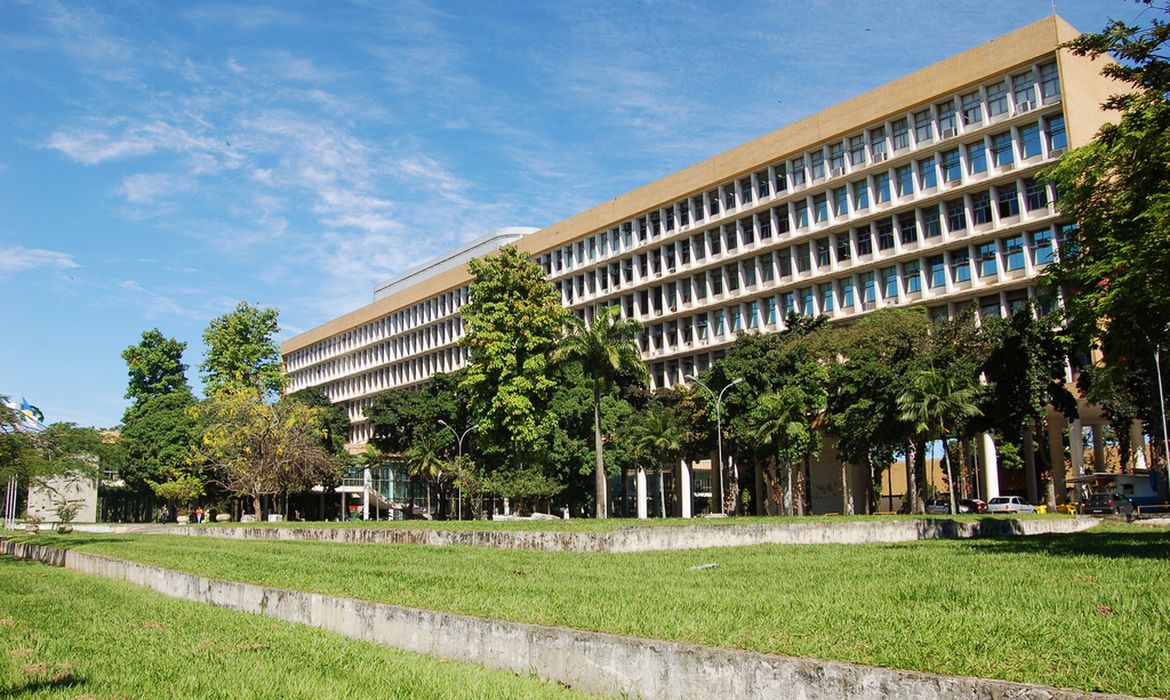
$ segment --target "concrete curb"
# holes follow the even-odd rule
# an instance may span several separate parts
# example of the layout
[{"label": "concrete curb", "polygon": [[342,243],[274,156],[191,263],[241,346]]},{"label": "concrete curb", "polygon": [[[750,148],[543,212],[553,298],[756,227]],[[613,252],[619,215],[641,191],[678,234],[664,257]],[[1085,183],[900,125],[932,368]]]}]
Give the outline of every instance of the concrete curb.
[{"label": "concrete curb", "polygon": [[317,627],[362,640],[541,677],[596,694],[648,698],[763,697],[876,700],[893,697],[909,699],[1050,700],[1121,700],[1128,697],[985,679],[932,674],[829,661],[753,653],[720,648],[494,620],[213,579],[143,564],[40,545],[1,541],[0,553],[140,585],[165,595]]},{"label": "concrete curb", "polygon": [[877,520],[779,524],[731,524],[676,526],[630,527],[602,533],[545,531],[481,530],[448,530],[381,528],[246,527],[157,526],[126,531],[141,533],[217,537],[235,539],[324,541],[344,543],[386,544],[453,545],[556,551],[623,553],[776,544],[859,544],[890,543],[926,540],[1073,533],[1093,527],[1100,520],[1085,517],[1029,519],[989,518],[972,520],[933,519]]}]

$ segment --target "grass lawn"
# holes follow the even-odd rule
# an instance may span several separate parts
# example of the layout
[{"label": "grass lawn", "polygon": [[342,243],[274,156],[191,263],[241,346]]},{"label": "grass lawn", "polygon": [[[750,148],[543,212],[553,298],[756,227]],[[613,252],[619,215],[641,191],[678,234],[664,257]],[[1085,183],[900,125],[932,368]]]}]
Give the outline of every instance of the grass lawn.
[{"label": "grass lawn", "polygon": [[131,585],[0,557],[0,697],[71,698],[318,698],[327,697],[478,698],[586,697],[551,683],[361,642],[311,628],[169,598]]},{"label": "grass lawn", "polygon": [[[1084,533],[1035,537],[865,545],[772,546],[631,554],[601,554],[502,550],[483,548],[242,541],[207,538],[113,535],[38,536],[36,540],[216,577],[495,618],[778,653],[1129,694],[1170,696],[1170,530],[1107,524]],[[710,563],[718,566],[697,570],[690,567]]]}]

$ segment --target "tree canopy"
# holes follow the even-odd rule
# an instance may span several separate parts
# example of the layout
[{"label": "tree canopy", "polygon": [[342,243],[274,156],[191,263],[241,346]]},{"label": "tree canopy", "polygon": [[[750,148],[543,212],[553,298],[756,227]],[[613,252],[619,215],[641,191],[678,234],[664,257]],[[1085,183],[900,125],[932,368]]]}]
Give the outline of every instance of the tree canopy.
[{"label": "tree canopy", "polygon": [[285,385],[279,348],[274,338],[279,331],[277,309],[260,307],[241,301],[234,310],[211,321],[202,336],[206,349],[204,362],[200,365],[206,393],[211,395],[227,387],[250,389],[264,395],[279,394]]}]

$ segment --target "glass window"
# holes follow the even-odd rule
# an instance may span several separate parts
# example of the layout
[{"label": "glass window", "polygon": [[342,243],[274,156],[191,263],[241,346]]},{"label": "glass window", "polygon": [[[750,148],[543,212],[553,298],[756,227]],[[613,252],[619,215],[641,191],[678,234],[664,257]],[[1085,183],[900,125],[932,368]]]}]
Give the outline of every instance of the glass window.
[{"label": "glass window", "polygon": [[993,160],[996,166],[1002,166],[1010,164],[1014,161],[1011,132],[1006,132],[992,136],[992,148]]},{"label": "glass window", "polygon": [[752,202],[754,198],[754,193],[752,185],[752,180],[750,176],[742,178],[739,182],[739,188],[741,201],[745,203]]},{"label": "glass window", "polygon": [[878,127],[869,131],[872,152],[875,157],[879,154],[885,155],[887,152],[887,142],[884,127]]},{"label": "glass window", "polygon": [[1014,104],[1019,108],[1026,103],[1030,103],[1034,108],[1036,101],[1034,80],[1031,71],[1014,76],[1012,79]]},{"label": "glass window", "polygon": [[1052,234],[1050,229],[1043,229],[1030,233],[1033,259],[1034,265],[1039,265],[1051,263],[1054,258],[1052,240]]},{"label": "glass window", "polygon": [[[753,221],[753,217],[745,217],[738,221],[740,231],[741,239],[744,245],[749,245],[755,241],[755,233]],[[734,227],[729,234],[735,236]],[[729,245],[729,249],[735,246]]]},{"label": "glass window", "polygon": [[868,272],[860,275],[860,280],[862,292],[862,300],[864,304],[872,304],[876,298],[876,281],[874,272]]},{"label": "glass window", "polygon": [[988,101],[988,114],[992,117],[1008,112],[1008,87],[1006,81],[1002,81],[988,87],[987,91]]},{"label": "glass window", "polygon": [[778,234],[784,234],[790,232],[791,224],[789,214],[789,210],[787,205],[781,205],[772,209],[776,222]]},{"label": "glass window", "polygon": [[889,266],[891,267],[882,268],[880,272],[883,286],[883,298],[889,300],[898,298],[898,275],[896,266]]},{"label": "glass window", "polygon": [[830,144],[829,167],[836,173],[843,172],[845,165],[845,146],[843,142]]},{"label": "glass window", "polygon": [[964,248],[950,252],[952,278],[955,283],[969,281],[971,278],[970,257],[969,250]]},{"label": "glass window", "polygon": [[707,193],[708,216],[714,216],[720,212],[720,200],[718,190],[713,190]]},{"label": "glass window", "polygon": [[971,125],[980,123],[982,120],[982,100],[979,91],[975,91],[962,96],[961,100],[964,125]]},{"label": "glass window", "polygon": [[735,208],[736,205],[735,182],[729,183],[723,186],[724,198],[724,202],[723,202],[725,211]]},{"label": "glass window", "polygon": [[825,313],[831,312],[834,308],[834,292],[832,283],[824,283],[819,285],[821,305],[820,312]]},{"label": "glass window", "polygon": [[1010,271],[1019,270],[1024,268],[1024,242],[1023,235],[1017,235],[1004,239],[1003,243],[1004,247],[1004,264],[1005,270]]},{"label": "glass window", "polygon": [[988,277],[996,275],[997,271],[997,244],[993,241],[985,243],[979,245],[977,249],[977,262],[979,269],[979,273],[981,277]]},{"label": "glass window", "polygon": [[937,255],[926,259],[928,279],[928,286],[931,288],[940,288],[945,286],[946,282],[946,268],[943,255]]},{"label": "glass window", "polygon": [[816,248],[817,265],[821,267],[827,267],[831,265],[831,247],[829,237],[819,239],[815,242]]},{"label": "glass window", "polygon": [[818,180],[825,177],[825,160],[823,151],[818,150],[810,154],[810,164],[811,176],[813,180]]},{"label": "glass window", "polygon": [[697,261],[705,258],[706,251],[705,238],[704,234],[700,233],[693,236],[692,239],[692,248],[694,252],[694,256]]},{"label": "glass window", "polygon": [[1048,199],[1046,186],[1038,182],[1034,179],[1027,179],[1024,181],[1025,187],[1025,197],[1027,209],[1032,210],[1043,209],[1047,207],[1048,203]]},{"label": "glass window", "polygon": [[847,188],[843,186],[833,190],[834,216],[840,217],[848,215],[848,193]]},{"label": "glass window", "polygon": [[760,198],[764,198],[770,195],[770,187],[768,175],[766,171],[763,171],[755,173],[755,178],[757,186],[757,193]]},{"label": "glass window", "polygon": [[912,194],[914,190],[913,182],[914,178],[913,169],[911,165],[905,165],[896,169],[897,183],[897,193],[899,197],[908,196]]},{"label": "glass window", "polygon": [[877,231],[878,246],[879,250],[886,250],[894,248],[893,223],[891,218],[886,218],[875,222],[875,227]]},{"label": "glass window", "polygon": [[1059,149],[1066,149],[1068,145],[1067,137],[1064,120],[1062,116],[1055,116],[1047,118],[1047,126],[1048,144],[1050,152]]},{"label": "glass window", "polygon": [[872,234],[869,225],[854,229],[854,233],[857,249],[857,255],[867,255],[872,254]]},{"label": "glass window", "polygon": [[856,167],[864,165],[866,161],[865,152],[865,139],[864,135],[858,135],[849,138],[849,160],[851,165]]},{"label": "glass window", "polygon": [[907,294],[911,294],[921,292],[922,288],[921,273],[921,266],[919,261],[914,260],[903,263],[903,284]]},{"label": "glass window", "polygon": [[921,210],[923,226],[924,238],[930,238],[940,236],[941,232],[940,212],[938,205],[934,205]]},{"label": "glass window", "polygon": [[932,124],[933,120],[931,110],[927,109],[914,113],[915,133],[915,140],[916,144],[922,144],[930,141],[933,137],[933,133]]},{"label": "glass window", "polygon": [[801,299],[801,314],[808,316],[813,316],[815,313],[815,302],[814,291],[812,287],[808,287],[797,291]]},{"label": "glass window", "polygon": [[767,323],[771,325],[776,325],[778,318],[777,300],[776,297],[772,296],[767,298],[766,302],[767,316]]},{"label": "glass window", "polygon": [[914,212],[908,212],[903,214],[899,214],[897,218],[900,239],[903,244],[910,244],[918,241],[916,216]]},{"label": "glass window", "polygon": [[814,196],[814,216],[816,222],[825,222],[828,218],[828,202],[826,193],[822,193]]},{"label": "glass window", "polygon": [[852,256],[849,233],[843,232],[836,235],[836,249],[837,261],[842,262],[850,260]]},{"label": "glass window", "polygon": [[726,278],[726,287],[729,292],[733,292],[739,289],[739,265],[734,263],[729,265],[725,266],[724,270]]},{"label": "glass window", "polygon": [[854,282],[852,276],[839,281],[840,287],[841,308],[846,309],[854,307],[855,303],[855,299]]},{"label": "glass window", "polygon": [[720,336],[725,335],[726,331],[726,317],[724,309],[717,309],[715,312],[715,335]]},{"label": "glass window", "polygon": [[977,225],[990,223],[992,221],[991,198],[989,192],[985,191],[972,194],[972,216],[975,224]]},{"label": "glass window", "polygon": [[722,237],[718,228],[709,230],[707,233],[708,241],[708,247],[713,255],[717,255],[721,253],[722,247]]},{"label": "glass window", "polygon": [[998,295],[991,295],[980,299],[980,315],[984,318],[995,318],[1001,316],[1000,300]]},{"label": "glass window", "polygon": [[792,292],[788,292],[781,294],[781,307],[784,311],[785,314],[794,312],[796,308],[795,303],[795,294]]},{"label": "glass window", "polygon": [[959,149],[955,148],[944,152],[941,155],[942,175],[944,182],[951,182],[961,179],[961,161]]},{"label": "glass window", "polygon": [[852,184],[854,196],[854,210],[857,211],[868,209],[869,205],[869,200],[868,183],[865,179]]},{"label": "glass window", "polygon": [[743,272],[742,270],[743,283],[745,287],[755,286],[757,282],[756,277],[756,270],[750,259],[743,261]]},{"label": "glass window", "polygon": [[981,173],[987,171],[987,161],[985,144],[983,141],[967,144],[967,150],[968,170],[969,174]]},{"label": "glass window", "polygon": [[772,237],[771,217],[769,212],[761,212],[754,215],[755,223],[759,228],[761,239],[768,239]]},{"label": "glass window", "polygon": [[811,248],[809,243],[803,243],[795,247],[796,266],[799,272],[806,272],[810,270],[811,266]]},{"label": "glass window", "polygon": [[874,176],[875,188],[875,199],[877,203],[889,202],[891,198],[890,181],[890,177],[888,173],[884,172]]},{"label": "glass window", "polygon": [[1039,123],[1031,123],[1020,128],[1022,158],[1029,158],[1041,155],[1042,151]]},{"label": "glass window", "polygon": [[762,281],[766,283],[774,281],[775,272],[774,268],[773,253],[769,252],[759,256],[758,261]]},{"label": "glass window", "polygon": [[806,182],[806,178],[805,161],[803,157],[792,159],[790,168],[792,181],[794,187],[803,186]]},{"label": "glass window", "polygon": [[1048,63],[1039,66],[1040,78],[1040,87],[1043,100],[1046,104],[1060,95],[1060,90],[1058,70],[1056,63]]},{"label": "glass window", "polygon": [[777,252],[777,259],[779,267],[779,274],[783,277],[792,277],[792,263],[790,250],[786,248]]},{"label": "glass window", "polygon": [[693,277],[693,282],[696,299],[701,300],[706,299],[707,295],[707,273],[703,272],[698,274]]},{"label": "glass window", "polygon": [[709,278],[711,286],[711,291],[713,295],[721,295],[723,292],[723,280],[721,271],[717,268],[710,273]]},{"label": "glass window", "polygon": [[919,183],[922,190],[933,188],[937,186],[937,174],[934,157],[929,157],[919,161]]},{"label": "glass window", "polygon": [[794,204],[796,224],[798,228],[808,227],[809,223],[809,213],[808,204],[805,199],[801,199]]},{"label": "glass window", "polygon": [[779,163],[773,167],[775,175],[774,179],[776,192],[780,193],[787,190],[787,168],[786,163]]},{"label": "glass window", "polygon": [[891,125],[893,145],[894,151],[898,151],[909,147],[910,143],[909,136],[909,123],[907,118],[902,118],[894,121]]},{"label": "glass window", "polygon": [[940,137],[945,137],[948,131],[953,131],[957,129],[956,110],[953,99],[945,102],[937,104],[936,107],[938,114],[938,127],[940,131]]},{"label": "glass window", "polygon": [[748,312],[748,324],[749,328],[757,328],[759,324],[759,303],[756,299],[750,302]]},{"label": "glass window", "polygon": [[997,187],[998,203],[998,209],[1000,217],[1003,218],[1019,215],[1019,211],[1018,190],[1016,184],[1005,184]]}]

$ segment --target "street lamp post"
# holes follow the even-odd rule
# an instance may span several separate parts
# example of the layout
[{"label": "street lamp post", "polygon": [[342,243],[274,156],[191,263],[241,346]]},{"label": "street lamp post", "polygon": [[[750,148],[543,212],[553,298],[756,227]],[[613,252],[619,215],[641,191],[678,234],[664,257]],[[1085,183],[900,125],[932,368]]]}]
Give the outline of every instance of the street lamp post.
[{"label": "street lamp post", "polygon": [[723,463],[721,421],[721,404],[724,394],[732,387],[742,382],[744,378],[735,378],[722,389],[717,395],[704,383],[693,375],[684,375],[684,379],[690,380],[702,387],[714,399],[717,422],[717,447],[720,479],[719,512],[726,513],[723,501],[723,493],[724,488],[722,471]]},{"label": "street lamp post", "polygon": [[[460,434],[443,419],[439,419],[438,423],[452,432],[453,436],[455,436],[457,440],[458,457],[461,459],[463,453],[462,448],[463,441],[467,434],[475,430],[477,426],[473,425]],[[459,498],[457,508],[457,516],[460,521],[462,518],[462,489],[458,486],[458,494]]]}]

